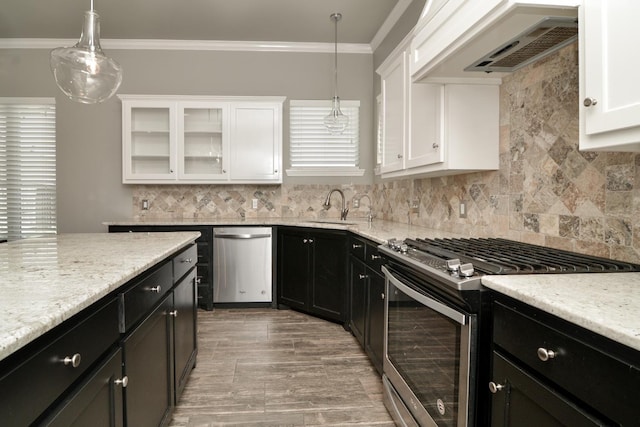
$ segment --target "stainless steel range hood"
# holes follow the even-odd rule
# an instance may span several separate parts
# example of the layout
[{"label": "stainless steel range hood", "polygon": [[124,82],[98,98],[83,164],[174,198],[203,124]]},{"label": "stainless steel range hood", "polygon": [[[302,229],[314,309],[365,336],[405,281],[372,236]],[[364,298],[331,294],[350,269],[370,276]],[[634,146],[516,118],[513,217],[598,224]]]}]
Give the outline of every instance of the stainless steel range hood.
[{"label": "stainless steel range hood", "polygon": [[[577,40],[577,17],[580,0],[449,0],[445,2],[440,0],[441,6],[431,8],[429,13],[424,13],[413,34],[411,73],[413,81],[431,81],[457,79],[500,79],[505,73],[514,71],[543,57]],[[428,0],[427,5],[435,3]]]}]

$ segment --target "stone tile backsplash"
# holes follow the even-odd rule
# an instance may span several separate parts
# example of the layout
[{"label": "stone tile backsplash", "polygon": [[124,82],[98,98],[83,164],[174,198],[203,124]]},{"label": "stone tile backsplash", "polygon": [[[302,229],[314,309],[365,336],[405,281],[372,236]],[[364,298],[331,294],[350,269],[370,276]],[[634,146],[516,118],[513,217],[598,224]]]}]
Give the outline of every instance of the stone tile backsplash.
[{"label": "stone tile backsplash", "polygon": [[[501,86],[500,139],[500,169],[496,171],[433,178],[384,181],[371,185],[340,185],[351,208],[350,217],[366,217],[369,201],[364,199],[359,210],[351,207],[352,197],[367,192],[373,201],[373,212],[377,218],[461,233],[475,237],[501,237],[600,256],[640,263],[640,153],[582,152],[578,150],[578,85],[577,44],[573,44],[553,55],[505,77]],[[135,219],[262,218],[278,217],[311,218],[339,218],[340,197],[333,195],[331,209],[323,210],[322,204],[332,185],[294,185],[284,184],[280,186],[246,185],[137,185],[133,192],[133,211]],[[466,204],[467,218],[459,218],[459,206],[462,201]],[[142,211],[142,199],[150,200],[150,209]],[[252,199],[258,199],[258,209],[252,209]],[[416,201],[419,208],[411,209]]]}]

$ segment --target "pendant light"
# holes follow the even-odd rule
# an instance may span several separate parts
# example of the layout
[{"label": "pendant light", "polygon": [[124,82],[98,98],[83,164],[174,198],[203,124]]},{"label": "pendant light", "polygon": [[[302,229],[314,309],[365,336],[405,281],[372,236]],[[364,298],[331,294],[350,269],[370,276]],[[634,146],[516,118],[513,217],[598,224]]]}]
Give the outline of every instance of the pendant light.
[{"label": "pendant light", "polygon": [[330,113],[324,118],[324,124],[330,133],[335,135],[343,133],[347,126],[349,121],[348,117],[341,112],[340,107],[340,100],[338,96],[338,67],[337,63],[338,57],[337,53],[338,37],[337,33],[338,23],[342,17],[341,13],[332,13],[330,18],[335,24],[334,75],[334,95],[332,101],[332,108]]},{"label": "pendant light", "polygon": [[71,47],[60,47],[51,51],[50,58],[50,64],[56,83],[63,93],[73,101],[88,104],[93,104],[105,101],[115,94],[122,81],[122,68],[115,60],[106,56],[101,49],[99,38],[100,33],[99,16],[93,9],[93,0],[91,0],[91,10],[85,12],[82,32],[78,43]]}]

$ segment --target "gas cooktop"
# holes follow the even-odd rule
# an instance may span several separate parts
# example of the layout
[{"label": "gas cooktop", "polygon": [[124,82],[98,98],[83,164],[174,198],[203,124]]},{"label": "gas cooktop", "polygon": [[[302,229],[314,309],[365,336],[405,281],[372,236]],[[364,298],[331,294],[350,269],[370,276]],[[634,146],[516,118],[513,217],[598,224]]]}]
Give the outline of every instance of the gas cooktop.
[{"label": "gas cooktop", "polygon": [[640,265],[530,244],[497,238],[462,238],[440,239],[416,238],[401,240],[393,239],[380,247],[381,252],[394,259],[409,265],[415,269],[436,275],[450,283],[456,283],[460,289],[478,288],[480,276],[487,275],[556,274],[571,273],[640,272]]}]

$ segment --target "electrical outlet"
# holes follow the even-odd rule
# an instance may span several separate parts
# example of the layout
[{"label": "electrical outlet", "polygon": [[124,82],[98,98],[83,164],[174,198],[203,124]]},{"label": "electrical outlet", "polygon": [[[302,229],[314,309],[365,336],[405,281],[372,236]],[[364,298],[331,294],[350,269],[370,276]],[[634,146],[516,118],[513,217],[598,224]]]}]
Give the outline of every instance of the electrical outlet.
[{"label": "electrical outlet", "polygon": [[149,208],[149,201],[147,199],[143,199],[142,202],[142,210],[148,210]]},{"label": "electrical outlet", "polygon": [[462,201],[461,200],[459,207],[459,217],[462,218],[467,218],[467,209],[466,202]]},{"label": "electrical outlet", "polygon": [[257,209],[258,207],[258,199],[254,198],[253,200],[252,198],[252,207],[253,209]]},{"label": "electrical outlet", "polygon": [[360,199],[353,199],[352,202],[352,207],[355,208],[359,208],[360,204]]}]

